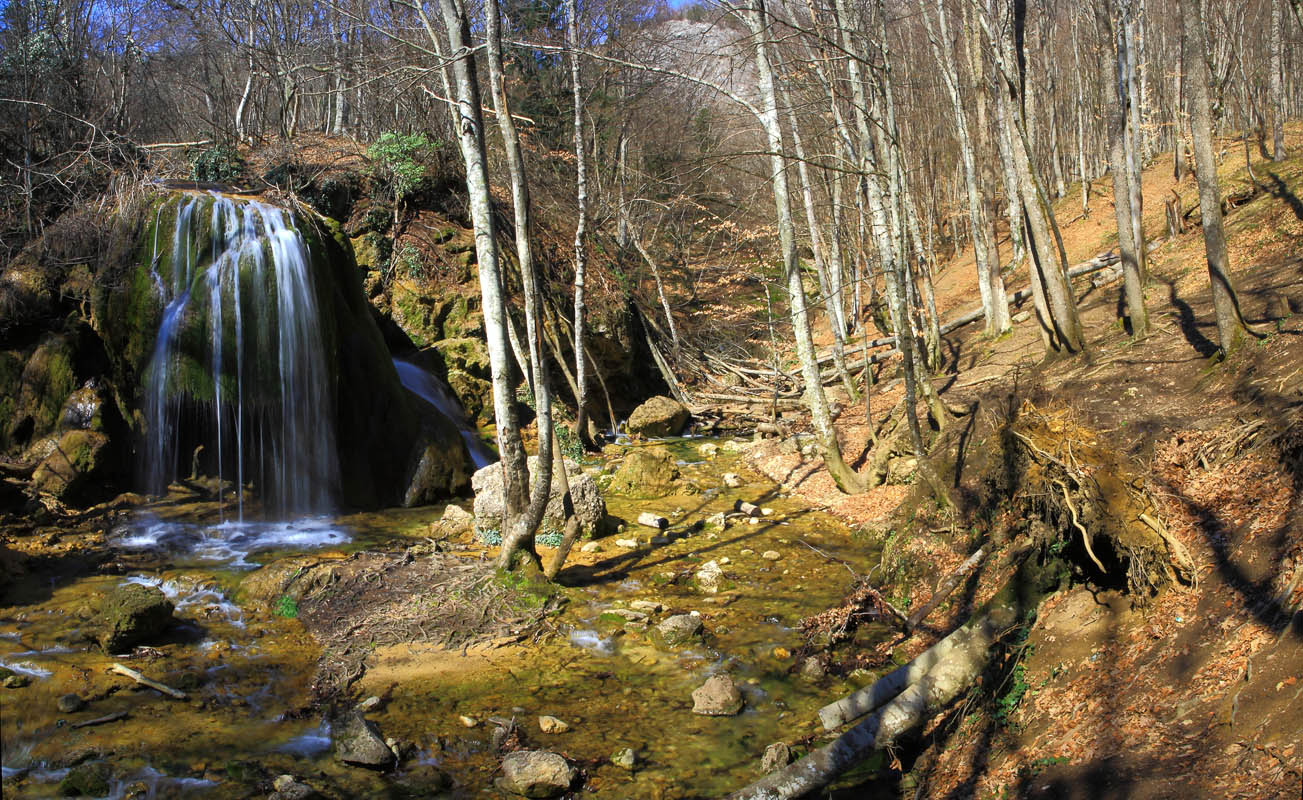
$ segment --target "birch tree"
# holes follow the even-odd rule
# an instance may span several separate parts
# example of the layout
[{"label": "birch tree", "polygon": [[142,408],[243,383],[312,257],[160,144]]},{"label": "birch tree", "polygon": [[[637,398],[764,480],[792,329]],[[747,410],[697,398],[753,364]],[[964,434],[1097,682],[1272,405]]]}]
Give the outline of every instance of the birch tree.
[{"label": "birch tree", "polygon": [[578,43],[577,0],[569,0],[566,6],[567,20],[566,36],[573,96],[573,132],[576,163],[576,185],[577,215],[574,242],[574,312],[573,321],[576,392],[576,434],[586,447],[594,447],[587,426],[588,378],[585,350],[585,303],[587,212],[587,168],[583,113],[584,109]]}]

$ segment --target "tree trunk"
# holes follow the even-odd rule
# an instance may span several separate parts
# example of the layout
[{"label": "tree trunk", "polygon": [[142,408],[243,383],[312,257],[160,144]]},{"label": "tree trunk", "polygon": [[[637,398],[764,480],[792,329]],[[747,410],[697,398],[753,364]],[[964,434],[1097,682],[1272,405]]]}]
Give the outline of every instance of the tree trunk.
[{"label": "tree trunk", "polygon": [[1273,144],[1272,157],[1274,161],[1283,161],[1286,157],[1283,133],[1283,119],[1286,113],[1283,90],[1283,48],[1281,0],[1272,0],[1270,24],[1270,74],[1269,78]]},{"label": "tree trunk", "polygon": [[485,0],[487,57],[493,106],[503,141],[512,190],[516,248],[522,287],[526,319],[527,359],[522,369],[534,399],[538,439],[538,461],[528,507],[512,528],[503,530],[502,559],[509,564],[512,551],[525,544],[532,550],[534,537],[549,502],[554,465],[553,452],[554,437],[551,392],[540,342],[539,321],[541,316],[539,290],[532,252],[532,218],[528,185],[523,154],[505,92],[501,47],[501,20],[498,0]]},{"label": "tree trunk", "polygon": [[573,120],[577,183],[577,216],[574,243],[575,260],[574,287],[574,337],[575,371],[577,390],[576,435],[588,450],[595,446],[587,430],[587,415],[588,387],[584,340],[585,318],[585,296],[587,205],[586,149],[583,129],[583,101],[578,48],[577,0],[567,2],[567,25],[566,34],[570,60],[570,68],[573,96]]},{"label": "tree trunk", "polygon": [[750,32],[754,41],[759,93],[762,102],[760,120],[765,132],[770,152],[770,172],[789,298],[790,313],[805,386],[806,398],[821,445],[823,457],[835,482],[843,492],[852,493],[864,491],[859,477],[843,460],[819,374],[804,289],[797,259],[794,225],[792,221],[781,125],[778,114],[773,74],[769,57],[769,22],[764,0],[751,0],[739,13]]},{"label": "tree trunk", "polygon": [[1238,345],[1247,332],[1240,314],[1235,290],[1232,283],[1220,202],[1220,194],[1213,151],[1211,111],[1209,96],[1209,74],[1206,59],[1205,31],[1199,0],[1180,0],[1182,13],[1183,57],[1186,73],[1190,106],[1190,119],[1206,256],[1216,315],[1220,349],[1224,355]]},{"label": "tree trunk", "polygon": [[[492,381],[496,431],[503,473],[504,509],[504,530],[512,530],[525,508],[528,479],[526,458],[515,409],[506,330],[506,308],[500,280],[499,257],[489,184],[479,88],[472,54],[469,23],[463,8],[451,0],[439,0],[448,38],[448,53],[455,54],[450,64],[456,89],[456,129],[466,171],[467,191],[474,231],[482,305]],[[504,545],[498,563],[504,567],[512,566],[512,552]],[[522,550],[537,564],[537,554],[522,545]]]},{"label": "tree trunk", "polygon": [[1131,58],[1128,54],[1129,39],[1124,30],[1128,22],[1126,15],[1126,0],[1122,0],[1123,11],[1114,28],[1115,59],[1114,108],[1112,112],[1110,158],[1114,190],[1115,217],[1118,231],[1120,260],[1123,268],[1125,295],[1132,336],[1138,338],[1147,336],[1149,328],[1143,293],[1143,271],[1141,254],[1145,248],[1143,240],[1135,237],[1135,215],[1132,203],[1137,194],[1132,185],[1137,176],[1131,168],[1129,156],[1134,154],[1134,149],[1128,151],[1128,142],[1134,142],[1136,137],[1128,135],[1128,128],[1136,118],[1129,108],[1135,102],[1130,93],[1135,85],[1129,75]]}]

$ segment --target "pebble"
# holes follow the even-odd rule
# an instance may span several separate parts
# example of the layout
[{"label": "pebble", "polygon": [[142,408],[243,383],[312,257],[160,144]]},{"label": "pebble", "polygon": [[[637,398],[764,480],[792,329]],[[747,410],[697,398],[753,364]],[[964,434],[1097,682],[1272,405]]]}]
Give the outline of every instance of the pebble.
[{"label": "pebble", "polygon": [[735,473],[724,473],[722,476],[722,481],[727,488],[740,488],[743,484],[741,477]]},{"label": "pebble", "polygon": [[761,514],[766,517],[771,516],[775,513],[773,508],[767,507],[761,508]]},{"label": "pebble", "polygon": [[658,601],[642,600],[634,600],[629,603],[630,607],[636,610],[651,613],[659,613],[664,610],[664,605]]},{"label": "pebble", "polygon": [[602,548],[599,542],[595,541],[590,541],[581,546],[581,552],[589,553],[596,552],[601,552]]},{"label": "pebble", "polygon": [[745,556],[753,555],[755,551],[749,548],[745,548],[740,551],[740,555]]},{"label": "pebble", "polygon": [[730,563],[729,557],[725,556],[718,559],[718,564],[724,565]]},{"label": "pebble", "polygon": [[357,705],[357,710],[364,712],[368,712],[378,707],[381,703],[381,699],[377,696],[370,696]]},{"label": "pebble", "polygon": [[473,728],[478,726],[479,722],[476,718],[465,715],[460,715],[458,719],[462,725],[468,728]]},{"label": "pebble", "polygon": [[766,560],[773,561],[779,561],[782,557],[778,551],[770,550],[763,552],[761,557]]},{"label": "pebble", "polygon": [[748,524],[753,525],[758,525],[761,519],[754,517],[748,518]]},{"label": "pebble", "polygon": [[568,731],[570,728],[569,724],[554,716],[548,715],[541,715],[538,719],[539,728],[543,734],[559,734]]},{"label": "pebble", "polygon": [[617,539],[615,543],[618,547],[629,549],[636,549],[638,546],[638,541],[631,539]]}]

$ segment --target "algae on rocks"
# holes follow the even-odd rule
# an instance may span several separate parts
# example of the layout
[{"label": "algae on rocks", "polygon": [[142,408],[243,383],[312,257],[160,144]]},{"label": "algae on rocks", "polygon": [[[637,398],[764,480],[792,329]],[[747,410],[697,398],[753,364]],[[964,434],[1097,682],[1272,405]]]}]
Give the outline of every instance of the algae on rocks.
[{"label": "algae on rocks", "polygon": [[633,448],[627,452],[621,465],[615,474],[609,486],[610,491],[633,497],[650,498],[665,496],[674,492],[680,475],[676,459],[667,447],[657,446]]}]

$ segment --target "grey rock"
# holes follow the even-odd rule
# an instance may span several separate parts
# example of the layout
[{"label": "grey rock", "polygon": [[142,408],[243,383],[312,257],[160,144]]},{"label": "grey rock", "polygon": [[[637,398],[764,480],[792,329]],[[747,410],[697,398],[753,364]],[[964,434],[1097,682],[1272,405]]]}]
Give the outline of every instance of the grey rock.
[{"label": "grey rock", "polygon": [[547,798],[554,797],[568,790],[577,772],[562,756],[546,751],[516,751],[507,755],[502,761],[502,776],[498,782],[499,787],[511,793],[530,798]]},{"label": "grey rock", "polygon": [[664,643],[669,646],[675,646],[689,643],[701,634],[704,627],[700,617],[689,614],[677,614],[666,619],[655,627],[656,632]]},{"label": "grey rock", "polygon": [[727,488],[739,488],[744,484],[741,478],[738,474],[729,472],[722,475],[722,481]]},{"label": "grey rock", "polygon": [[1031,318],[1031,311],[1021,311],[1012,315],[1011,319],[1014,324],[1018,324],[1025,322]]},{"label": "grey rock", "polygon": [[800,675],[805,679],[811,681],[817,681],[823,679],[827,674],[827,669],[823,660],[817,656],[810,656],[803,661],[800,670]]},{"label": "grey rock", "polygon": [[74,713],[83,710],[87,704],[80,696],[74,693],[69,693],[59,697],[56,702],[59,711],[63,713]]},{"label": "grey rock", "polygon": [[746,703],[740,692],[729,675],[720,674],[711,677],[700,687],[692,692],[693,706],[692,713],[710,716],[733,716],[740,712]]},{"label": "grey rock", "polygon": [[392,765],[395,759],[394,754],[373,723],[367,720],[360,713],[349,714],[337,727],[334,738],[337,759],[351,765],[373,768],[384,768]]},{"label": "grey rock", "polygon": [[[496,462],[475,472],[471,480],[475,497],[473,505],[475,526],[482,530],[501,530],[503,512],[504,514],[501,463]],[[597,533],[606,513],[606,507],[594,479],[582,471],[578,464],[567,459],[565,463],[572,501],[583,532],[589,535]],[[563,530],[565,522],[562,487],[559,475],[553,475],[550,497],[544,513],[543,526]],[[537,456],[529,456],[528,467],[531,475],[537,474]]]},{"label": "grey rock", "polygon": [[611,608],[603,612],[620,617],[630,622],[645,622],[648,618],[648,614],[644,612],[632,609],[618,608]]},{"label": "grey rock", "polygon": [[630,608],[640,611],[650,613],[658,613],[664,610],[663,604],[659,601],[643,600],[634,600],[629,603]]}]

